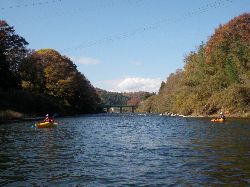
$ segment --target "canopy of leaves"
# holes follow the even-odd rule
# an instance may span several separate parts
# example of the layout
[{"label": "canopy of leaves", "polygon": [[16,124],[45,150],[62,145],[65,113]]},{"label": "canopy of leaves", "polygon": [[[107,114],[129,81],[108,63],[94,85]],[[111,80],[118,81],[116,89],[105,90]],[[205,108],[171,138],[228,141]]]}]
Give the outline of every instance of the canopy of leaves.
[{"label": "canopy of leaves", "polygon": [[101,101],[103,105],[126,105],[128,100],[129,100],[129,97],[127,96],[125,96],[121,93],[115,92],[111,92],[107,91],[97,88],[96,89],[98,94],[101,99]]},{"label": "canopy of leaves", "polygon": [[71,107],[78,113],[94,112],[99,102],[99,99],[93,87],[83,74],[78,71],[75,64],[68,58],[60,54],[56,51],[52,49],[41,49],[30,54],[29,56],[23,64],[21,69],[22,71],[22,84],[24,89],[27,89],[36,93],[42,93],[53,97],[63,104]]},{"label": "canopy of leaves", "polygon": [[105,105],[123,105],[134,106],[138,106],[140,102],[141,102],[149,97],[153,95],[152,93],[140,91],[141,92],[124,92],[120,93],[116,92],[111,92],[96,88],[98,94],[101,99],[102,104]]},{"label": "canopy of leaves", "polygon": [[14,28],[9,26],[5,21],[0,20],[0,94],[3,99],[0,103],[0,110],[17,110],[24,113],[35,114],[58,112],[62,114],[89,113],[96,112],[99,104],[100,100],[94,88],[84,75],[78,71],[76,66],[68,57],[64,56],[52,49],[43,49],[36,51],[32,51],[25,48],[28,44],[25,39],[15,33]]},{"label": "canopy of leaves", "polygon": [[26,47],[27,43],[24,38],[16,34],[14,28],[9,26],[5,21],[1,20],[0,21],[0,88],[4,88],[2,89],[17,87],[20,80],[18,70],[19,72],[19,67],[25,57],[27,52]]}]

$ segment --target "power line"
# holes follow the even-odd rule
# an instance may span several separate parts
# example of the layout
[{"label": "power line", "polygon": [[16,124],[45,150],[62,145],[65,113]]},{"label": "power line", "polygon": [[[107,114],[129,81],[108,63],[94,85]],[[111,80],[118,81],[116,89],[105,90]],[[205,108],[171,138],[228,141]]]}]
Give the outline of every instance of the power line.
[{"label": "power line", "polygon": [[232,4],[232,0],[219,0],[207,4],[204,6],[198,8],[198,9],[188,12],[184,14],[180,17],[178,18],[165,18],[158,21],[154,23],[149,24],[143,27],[138,28],[131,31],[122,33],[114,36],[108,36],[104,38],[94,41],[81,44],[75,47],[63,49],[59,51],[63,52],[61,53],[66,52],[80,50],[84,48],[88,48],[93,46],[102,45],[106,43],[112,43],[116,41],[132,37],[138,34],[145,33],[154,30],[158,29],[163,25],[169,24],[170,23],[174,23],[187,19],[187,18],[208,12],[211,9],[215,9],[223,5],[228,2]]},{"label": "power line", "polygon": [[40,6],[44,5],[49,4],[60,2],[63,0],[53,0],[47,1],[49,0],[42,2],[36,2],[24,4],[16,5],[14,5],[6,7],[1,7],[0,10],[5,10],[19,8],[26,8],[31,7]]},{"label": "power line", "polygon": [[67,15],[70,16],[74,16],[75,14],[86,15],[90,12],[98,12],[98,14],[100,10],[111,8],[114,6],[116,6],[122,4],[139,4],[145,0],[111,0],[109,1],[103,1],[102,3],[98,4],[94,5],[96,6],[85,8],[87,7],[78,7],[72,10],[59,11],[53,10],[52,14],[45,14],[38,16],[33,15],[32,17],[29,17],[25,19],[19,20],[13,20],[19,24],[23,24],[27,23],[29,24],[32,22],[37,22],[38,19],[39,21],[40,22],[45,20],[49,20],[57,18],[63,16]]},{"label": "power line", "polygon": [[109,1],[104,1],[105,3],[98,4],[98,5],[88,9],[84,8],[81,8],[81,7],[75,10],[70,13],[67,11],[61,12],[61,15],[69,14],[72,15],[77,14],[75,13],[85,14],[89,12],[94,12],[104,9],[111,8],[111,7],[123,4],[134,4],[139,3],[145,0],[119,0],[121,1],[115,0],[111,0]]}]

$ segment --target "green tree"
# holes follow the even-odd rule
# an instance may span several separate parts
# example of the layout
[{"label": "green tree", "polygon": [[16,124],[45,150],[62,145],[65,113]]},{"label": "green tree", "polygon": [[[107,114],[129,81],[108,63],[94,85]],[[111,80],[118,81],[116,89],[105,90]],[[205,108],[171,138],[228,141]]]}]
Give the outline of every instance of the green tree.
[{"label": "green tree", "polygon": [[25,39],[20,36],[16,34],[14,28],[8,25],[5,21],[1,20],[0,21],[0,88],[6,88],[17,87],[20,82],[19,73],[19,68],[27,52],[26,45],[28,44],[25,40]]}]

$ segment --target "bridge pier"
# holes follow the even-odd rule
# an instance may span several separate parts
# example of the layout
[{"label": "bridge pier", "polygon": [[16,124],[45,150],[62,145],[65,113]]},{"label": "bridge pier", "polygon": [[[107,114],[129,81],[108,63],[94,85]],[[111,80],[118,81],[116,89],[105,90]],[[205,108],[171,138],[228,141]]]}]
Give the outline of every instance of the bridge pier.
[{"label": "bridge pier", "polygon": [[122,113],[122,107],[120,107],[120,113]]},{"label": "bridge pier", "polygon": [[110,107],[107,107],[107,113],[110,113]]},{"label": "bridge pier", "polygon": [[134,105],[133,107],[132,105],[132,113],[134,113],[135,109]]}]

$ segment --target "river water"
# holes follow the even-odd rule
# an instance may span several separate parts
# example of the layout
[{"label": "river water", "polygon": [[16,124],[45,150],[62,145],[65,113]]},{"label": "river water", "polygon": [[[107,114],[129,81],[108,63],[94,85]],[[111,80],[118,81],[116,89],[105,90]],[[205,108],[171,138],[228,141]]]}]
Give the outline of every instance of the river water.
[{"label": "river water", "polygon": [[188,118],[151,115],[146,116],[134,114],[103,114],[69,118],[58,118],[58,127],[51,129],[37,129],[30,127],[36,122],[23,122],[0,125],[0,185],[9,186],[108,186],[228,186],[250,186],[250,120],[230,119],[224,123],[211,123],[208,118]]}]

